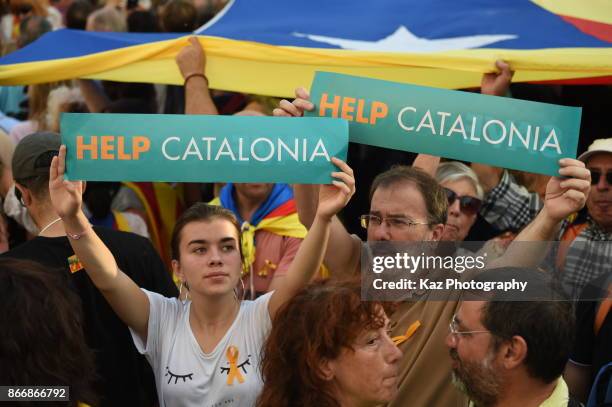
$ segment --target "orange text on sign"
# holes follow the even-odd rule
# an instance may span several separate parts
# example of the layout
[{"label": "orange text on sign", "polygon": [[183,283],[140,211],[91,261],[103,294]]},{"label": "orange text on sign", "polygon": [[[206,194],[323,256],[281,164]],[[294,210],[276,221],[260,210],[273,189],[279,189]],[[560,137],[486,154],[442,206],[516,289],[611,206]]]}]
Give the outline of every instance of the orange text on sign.
[{"label": "orange text on sign", "polygon": [[149,151],[150,147],[150,141],[148,137],[144,136],[135,136],[128,139],[126,144],[126,137],[122,136],[105,135],[101,136],[90,136],[86,141],[84,136],[79,135],[76,140],[77,160],[85,159],[85,153],[88,153],[89,159],[98,160],[96,159],[107,160],[138,160],[142,153]]},{"label": "orange text on sign", "polygon": [[319,116],[327,116],[335,118],[342,118],[347,120],[365,124],[375,125],[377,120],[384,118],[388,115],[388,106],[384,102],[376,101],[368,102],[364,99],[355,98],[346,96],[342,97],[337,95],[330,97],[327,93],[323,93],[319,105]]}]

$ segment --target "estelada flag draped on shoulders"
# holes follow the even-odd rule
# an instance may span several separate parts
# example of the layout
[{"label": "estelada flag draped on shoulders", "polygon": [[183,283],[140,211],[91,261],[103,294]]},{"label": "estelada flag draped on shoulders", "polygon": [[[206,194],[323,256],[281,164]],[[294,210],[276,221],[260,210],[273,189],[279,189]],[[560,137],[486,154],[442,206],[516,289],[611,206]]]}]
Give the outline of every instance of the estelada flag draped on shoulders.
[{"label": "estelada flag draped on shoulders", "polygon": [[305,227],[300,223],[292,190],[287,184],[275,184],[267,198],[254,213],[250,221],[242,220],[234,195],[235,187],[231,182],[222,187],[219,198],[213,199],[210,203],[214,205],[220,205],[232,211],[236,216],[241,227],[242,233],[241,246],[246,268],[251,266],[255,259],[255,231],[260,230],[265,230],[278,235],[303,239],[307,232]]},{"label": "estelada flag draped on shoulders", "polygon": [[[308,86],[316,70],[329,71],[423,85],[450,88],[479,87],[482,73],[494,71],[494,60],[501,59],[508,61],[516,72],[513,81],[578,81],[584,83],[612,83],[612,9],[609,0],[394,0],[365,1],[345,0],[312,0],[305,2],[289,2],[285,0],[232,0],[220,14],[196,32],[207,53],[206,73],[212,88],[266,95],[292,96],[295,86]],[[23,84],[49,82],[77,77],[126,81],[183,84],[174,57],[188,41],[184,34],[97,33],[74,30],[60,30],[47,34],[32,44],[0,59],[0,84]]]}]

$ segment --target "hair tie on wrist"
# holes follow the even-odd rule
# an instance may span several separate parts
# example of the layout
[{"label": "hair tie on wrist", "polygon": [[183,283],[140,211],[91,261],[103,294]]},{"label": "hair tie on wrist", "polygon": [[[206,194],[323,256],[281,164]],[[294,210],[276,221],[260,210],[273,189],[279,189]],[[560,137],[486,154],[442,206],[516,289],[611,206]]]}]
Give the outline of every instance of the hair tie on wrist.
[{"label": "hair tie on wrist", "polygon": [[195,72],[197,73],[192,73],[188,75],[184,78],[184,86],[188,81],[189,79],[193,77],[201,77],[205,80],[207,84],[209,83],[208,79],[204,73]]},{"label": "hair tie on wrist", "polygon": [[83,232],[77,233],[71,233],[67,231],[65,231],[67,237],[73,240],[78,240],[88,233],[91,228],[91,225],[87,225],[89,226],[82,231]]}]

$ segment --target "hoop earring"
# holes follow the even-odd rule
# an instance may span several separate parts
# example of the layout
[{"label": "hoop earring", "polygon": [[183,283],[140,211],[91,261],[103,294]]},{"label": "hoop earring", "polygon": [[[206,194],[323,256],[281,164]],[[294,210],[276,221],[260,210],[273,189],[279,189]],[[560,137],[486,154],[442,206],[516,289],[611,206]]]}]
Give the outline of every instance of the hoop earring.
[{"label": "hoop earring", "polygon": [[[186,282],[185,284],[182,280],[179,287],[179,300],[184,304],[186,304],[189,299],[190,301],[190,296],[188,286]],[[183,296],[183,288],[184,286],[186,290],[186,294],[184,298],[182,298]]]},{"label": "hoop earring", "polygon": [[244,301],[246,293],[245,286],[244,282],[242,278],[238,279],[240,280],[242,288],[242,300],[239,299],[238,294],[238,287],[235,287],[234,290],[235,297],[238,302]]}]

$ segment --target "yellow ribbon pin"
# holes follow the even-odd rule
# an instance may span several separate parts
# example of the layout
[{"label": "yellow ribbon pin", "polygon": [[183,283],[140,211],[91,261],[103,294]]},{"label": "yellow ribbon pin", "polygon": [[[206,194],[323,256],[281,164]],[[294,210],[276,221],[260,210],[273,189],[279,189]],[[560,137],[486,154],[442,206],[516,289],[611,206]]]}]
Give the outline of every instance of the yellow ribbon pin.
[{"label": "yellow ribbon pin", "polygon": [[237,365],[238,361],[239,353],[238,349],[234,346],[229,346],[227,349],[226,354],[230,367],[227,380],[227,385],[233,385],[234,379],[238,379],[239,383],[243,383],[245,379],[241,373]]},{"label": "yellow ribbon pin", "polygon": [[269,271],[275,271],[277,267],[278,266],[269,260],[267,258],[264,263],[264,265],[258,273],[259,277],[267,277],[269,273]]},{"label": "yellow ribbon pin", "polygon": [[400,335],[392,338],[392,340],[396,346],[398,346],[409,339],[418,329],[421,325],[420,321],[417,320],[417,321],[411,324],[406,331],[405,335]]}]

